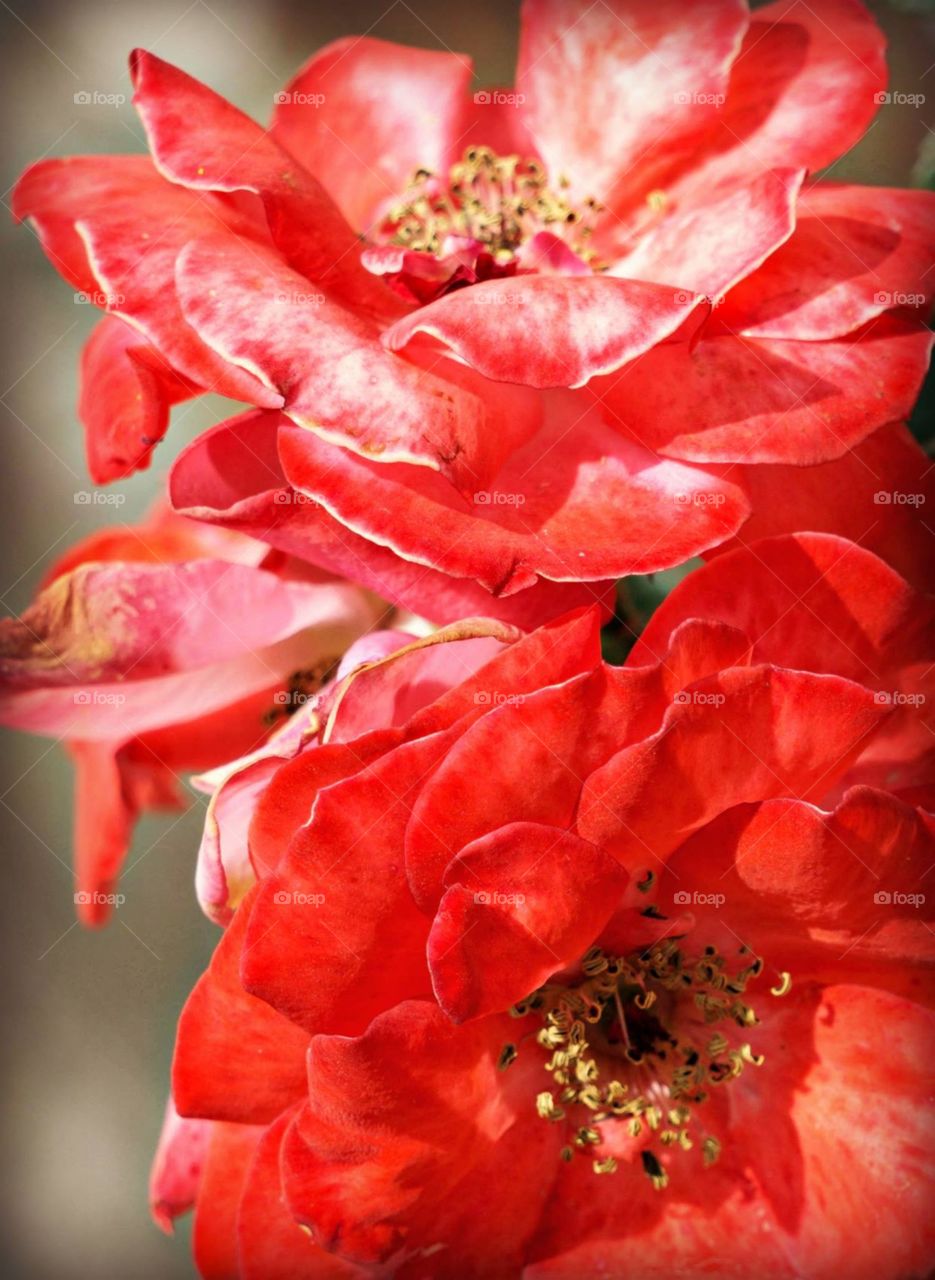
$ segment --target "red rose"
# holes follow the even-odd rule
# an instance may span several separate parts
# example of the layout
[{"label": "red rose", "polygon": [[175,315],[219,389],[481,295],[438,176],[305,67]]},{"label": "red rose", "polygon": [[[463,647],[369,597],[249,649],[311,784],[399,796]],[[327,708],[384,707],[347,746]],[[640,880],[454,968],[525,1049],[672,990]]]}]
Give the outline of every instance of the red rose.
[{"label": "red rose", "polygon": [[65,740],[76,766],[76,901],[79,917],[87,924],[104,923],[114,903],[117,880],[139,814],[147,809],[183,807],[179,773],[213,767],[266,741],[273,721],[295,709],[315,665],[336,663],[346,646],[380,618],[383,603],[364,590],[331,578],[241,535],[212,529],[176,515],[160,503],[140,525],[101,530],[76,545],[54,565],[35,601],[21,617],[0,620],[0,723]]},{"label": "red rose", "polygon": [[[924,1113],[934,1045],[921,964],[932,955],[931,905],[921,879],[933,862],[930,774],[931,611],[904,581],[867,551],[835,537],[802,533],[730,552],[684,581],[659,610],[622,669],[600,662],[594,613],[576,614],[523,637],[498,624],[462,624],[351,670],[316,710],[304,746],[269,770],[255,794],[233,774],[229,802],[249,795],[248,861],[255,878],[181,1016],[173,1075],[174,1118],[154,1176],[154,1201],[163,1220],[197,1199],[195,1249],[203,1275],[252,1277],[387,1274],[409,1277],[745,1275],[872,1278],[923,1274],[930,1261],[931,1120]],[[206,1159],[181,1177],[191,1143],[206,1144]]]},{"label": "red rose", "polygon": [[922,322],[932,285],[921,285],[933,244],[932,194],[803,181],[849,148],[867,127],[885,83],[882,36],[857,0],[767,6],[750,17],[742,0],[619,0],[582,9],[574,0],[540,0],[525,7],[515,89],[470,92],[467,58],[360,39],[343,40],[319,52],[278,97],[269,133],[204,86],[145,51],[131,59],[136,98],[153,156],[42,160],[21,179],[15,201],[68,281],[112,313],[86,349],[83,403],[92,473],[102,482],[146,464],[174,401],[210,388],[257,407],[195,442],[177,462],[172,500],[193,515],[255,534],[442,621],[477,611],[529,624],[591,599],[611,579],[670,566],[729,540],[751,515],[779,533],[797,526],[781,516],[788,467],[820,467],[803,522],[876,543],[879,523],[848,506],[849,452],[912,408],[931,342]]}]

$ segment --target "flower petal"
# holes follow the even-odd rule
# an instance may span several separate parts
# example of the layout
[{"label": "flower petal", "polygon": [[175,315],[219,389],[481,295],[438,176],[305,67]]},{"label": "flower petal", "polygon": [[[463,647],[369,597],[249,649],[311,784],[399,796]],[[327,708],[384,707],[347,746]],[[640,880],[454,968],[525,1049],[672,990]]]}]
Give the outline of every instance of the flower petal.
[{"label": "flower petal", "polygon": [[682,154],[689,152],[713,121],[727,88],[729,69],[748,24],[746,5],[737,0],[662,0],[649,5],[616,0],[583,8],[573,0],[530,0],[524,8],[516,87],[525,95],[522,116],[553,176],[568,175],[578,196],[593,196],[606,205],[616,203],[624,190],[643,186],[657,146]]},{"label": "flower petal", "polygon": [[672,335],[697,306],[696,298],[671,287],[638,279],[615,279],[607,275],[567,276],[531,275],[486,281],[448,294],[396,322],[383,336],[390,350],[402,350],[416,334],[429,334],[489,379],[539,388],[579,387],[596,375],[610,373]]},{"label": "flower petal", "polygon": [[276,104],[271,136],[323,183],[354,228],[368,229],[382,204],[402,196],[417,168],[444,175],[458,154],[461,132],[461,116],[472,72],[470,59],[460,54],[402,46],[363,35],[336,40],[315,54],[275,98]]},{"label": "flower petal", "polygon": [[152,451],[166,433],[171,406],[199,393],[199,388],[173,372],[154,347],[144,341],[138,331],[117,318],[108,316],[99,323],[82,351],[80,395],[78,413],[86,432],[85,445],[90,477],[97,485],[123,478],[150,465]]},{"label": "flower petal", "polygon": [[567,831],[533,822],[513,822],[473,842],[454,855],[445,875],[445,891],[432,925],[426,949],[437,1001],[453,1021],[460,1022],[505,1010],[540,986],[553,972],[579,961],[606,924],[629,877],[608,854]]},{"label": "flower petal", "polygon": [[717,315],[727,329],[750,336],[804,340],[835,339],[855,330],[883,312],[893,308],[916,307],[923,321],[935,290],[928,268],[935,253],[935,193],[820,183],[804,191],[799,201],[797,225],[793,237],[755,272],[734,289]]},{"label": "flower petal", "polygon": [[594,387],[612,421],[648,447],[655,447],[664,455],[696,462],[817,464],[839,457],[881,425],[909,416],[924,378],[933,335],[917,322],[889,315],[844,338],[826,342],[802,342],[711,334],[691,349],[685,344],[661,345],[620,373],[612,384]]},{"label": "flower petal", "polygon": [[179,1019],[173,1068],[173,1095],[180,1114],[249,1124],[266,1123],[276,1118],[282,1110],[303,1097],[305,1083],[305,1056],[309,1036],[263,1001],[247,993],[240,980],[240,966],[252,897],[247,898],[218,942],[208,968],[190,994]]},{"label": "flower petal", "polygon": [[578,832],[586,839],[604,846],[632,870],[664,861],[678,844],[705,822],[735,804],[789,795],[809,800],[828,792],[888,713],[866,689],[839,678],[761,666],[729,670],[696,686],[697,693],[678,695],[659,733],[621,751],[585,780],[578,816]]}]

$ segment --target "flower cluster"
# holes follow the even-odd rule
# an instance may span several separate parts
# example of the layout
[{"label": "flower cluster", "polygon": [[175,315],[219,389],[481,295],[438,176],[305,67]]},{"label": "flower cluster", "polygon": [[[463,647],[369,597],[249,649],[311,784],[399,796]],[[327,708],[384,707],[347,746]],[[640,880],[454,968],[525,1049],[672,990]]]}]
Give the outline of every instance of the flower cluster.
[{"label": "flower cluster", "polygon": [[[42,159],[20,178],[14,202],[63,276],[106,311],[83,353],[80,407],[92,480],[107,484],[148,466],[176,403],[214,390],[248,406],[179,452],[164,496],[143,523],[95,533],[57,563],[24,616],[0,623],[0,719],[66,741],[77,765],[76,899],[86,923],[104,921],[139,813],[179,801],[183,770],[209,798],[195,878],[201,908],[224,932],[179,1018],[170,1097],[150,1190],[159,1225],[195,1207],[195,1261],[207,1280],[397,1277],[403,1280],[744,1276],[910,1280],[933,1267],[931,1090],[934,824],[932,536],[921,513],[933,489],[928,461],[905,427],[929,362],[935,220],[932,193],[843,184],[817,175],[858,141],[887,92],[882,36],[859,0],[748,8],[744,0],[526,0],[514,87],[471,93],[467,58],[360,37],[329,44],[277,96],[269,130],[155,54],[134,52],[131,75],[150,155]],[[686,572],[646,621],[629,606],[627,578],[681,566]],[[602,656],[601,635],[619,646],[622,621],[629,649],[615,665]]]}]

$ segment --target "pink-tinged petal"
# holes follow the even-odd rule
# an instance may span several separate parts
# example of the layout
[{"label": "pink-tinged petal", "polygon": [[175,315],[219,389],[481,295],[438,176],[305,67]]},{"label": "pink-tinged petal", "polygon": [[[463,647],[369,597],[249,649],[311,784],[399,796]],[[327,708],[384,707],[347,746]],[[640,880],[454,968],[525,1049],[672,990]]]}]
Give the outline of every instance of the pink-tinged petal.
[{"label": "pink-tinged petal", "polygon": [[175,374],[156,349],[144,341],[138,331],[115,317],[102,319],[85,346],[81,357],[81,381],[78,414],[85,429],[85,446],[90,478],[99,485],[123,478],[150,465],[152,450],[162,439],[168,426],[170,406],[197,394],[200,388]]},{"label": "pink-tinged petal", "polygon": [[[439,623],[472,616],[492,617],[529,628],[596,599],[605,609],[612,606],[612,584],[606,581],[594,584],[538,582],[514,597],[501,600],[470,579],[461,579],[398,555],[395,551],[355,533],[308,496],[293,489],[285,478],[277,451],[277,437],[284,420],[277,415],[248,414],[221,424],[201,437],[179,456],[169,481],[172,499],[177,509],[225,528],[259,536],[271,544],[368,586],[383,596]],[[337,449],[330,454],[334,463],[344,463],[348,455]],[[382,466],[375,479],[387,473]]]},{"label": "pink-tinged petal", "polygon": [[553,176],[568,175],[578,196],[593,196],[606,205],[616,203],[626,191],[643,187],[652,169],[656,148],[688,154],[715,118],[726,93],[729,71],[748,24],[746,5],[739,0],[660,0],[652,4],[634,4],[619,0],[583,8],[573,0],[528,0],[524,8],[516,88],[525,95],[521,114]]},{"label": "pink-tinged petal", "polygon": [[816,800],[829,791],[889,712],[887,707],[876,702],[871,691],[838,677],[761,666],[732,669],[698,684],[694,693],[677,697],[658,733],[619,752],[584,781],[577,828],[583,837],[608,849],[632,870],[665,860],[676,846],[701,825],[735,804],[785,796]]},{"label": "pink-tinged petal", "polygon": [[415,171],[420,168],[444,174],[463,148],[461,115],[472,73],[470,58],[458,54],[396,45],[367,36],[339,39],[317,52],[275,98],[276,106],[270,132],[276,140],[324,185],[353,227],[365,229],[372,223],[381,205],[402,196]]},{"label": "pink-tinged petal", "polygon": [[430,923],[414,905],[402,868],[403,838],[412,806],[426,778],[446,754],[461,730],[457,725],[451,730],[398,747],[344,781],[319,793],[310,823],[298,831],[277,870],[259,886],[246,938],[242,970],[245,987],[311,1033],[358,1034],[380,1010],[402,999],[428,997],[432,991],[423,949]]},{"label": "pink-tinged petal", "polygon": [[427,953],[436,999],[452,1021],[460,1022],[507,1009],[541,985],[552,973],[578,961],[604,927],[629,877],[609,855],[568,831],[532,822],[515,822],[501,828],[460,850],[450,862],[444,878],[445,891],[428,936]]},{"label": "pink-tinged petal", "polygon": [[831,163],[860,139],[877,110],[878,94],[886,88],[885,40],[872,15],[859,0],[776,0],[753,13],[746,38],[732,69],[726,104],[713,126],[706,146],[694,158],[699,177],[714,182],[730,174],[741,184],[749,180],[751,167],[795,166],[815,171]]},{"label": "pink-tinged petal", "polygon": [[149,1178],[149,1199],[151,1215],[158,1226],[169,1235],[173,1230],[173,1220],[193,1207],[200,1183],[213,1122],[206,1120],[183,1119],[179,1116],[171,1098],[167,1102],[163,1125]]},{"label": "pink-tinged petal", "polygon": [[818,464],[839,457],[880,426],[909,415],[925,377],[933,335],[916,321],[887,315],[855,334],[829,342],[798,342],[781,339],[748,339],[726,334],[708,336],[691,349],[685,344],[661,345],[623,371],[613,382],[594,387],[612,422],[644,444],[670,457],[698,462]]},{"label": "pink-tinged petal", "polygon": [[900,687],[900,669],[922,658],[931,643],[932,608],[907,582],[872,553],[845,539],[823,534],[799,533],[738,547],[685,578],[658,608],[628,655],[628,666],[652,662],[672,631],[685,619],[719,620],[737,628],[747,636],[754,662],[778,662],[789,667],[836,675],[889,692]]},{"label": "pink-tinged petal", "polygon": [[212,1125],[207,1158],[196,1205],[193,1239],[194,1260],[202,1280],[240,1280],[236,1233],[238,1212],[250,1163],[264,1129],[260,1126],[218,1123]]},{"label": "pink-tinged petal", "polygon": [[283,1140],[295,1117],[294,1109],[282,1114],[264,1133],[250,1162],[239,1203],[237,1218],[237,1280],[364,1280],[370,1273],[325,1252],[313,1243],[307,1228],[302,1227],[291,1215],[285,1202],[280,1173],[280,1157]]},{"label": "pink-tinged petal", "polygon": [[[824,987],[819,999],[810,994],[765,1008],[761,1039],[766,1060],[765,1069],[732,1099],[733,1141],[762,1191],[794,1275],[833,1280],[844,1274],[857,1280],[926,1275],[935,1245],[929,1190],[934,1174],[932,1155],[935,1133],[930,1105],[935,1016],[910,1000],[855,984]],[[770,1064],[797,1088],[783,1087],[780,1103],[788,1118],[771,1128],[769,1143],[763,1141],[764,1109],[777,1103],[768,1078]]]},{"label": "pink-tinged petal", "polygon": [[53,581],[20,618],[0,623],[0,668],[7,688],[0,696],[0,719],[16,727],[86,739],[112,740],[117,729],[123,738],[176,721],[194,719],[275,684],[280,677],[336,653],[369,624],[373,614],[357,589],[347,584],[318,585],[285,581],[273,573],[243,565],[208,559],[168,565],[86,564]]},{"label": "pink-tinged petal", "polygon": [[489,620],[479,619],[449,626],[422,638],[409,637],[408,644],[384,658],[355,671],[336,692],[322,738],[328,743],[353,742],[370,731],[405,726],[421,713],[420,724],[429,718],[442,727],[437,705],[439,699],[455,690],[456,705],[466,710],[460,687],[471,680],[479,669],[485,670],[507,644],[520,638],[521,633]]},{"label": "pink-tinged petal", "polygon": [[795,233],[789,241],[731,293],[717,318],[728,329],[750,336],[812,340],[838,338],[858,328],[889,308],[915,308],[924,319],[935,289],[929,267],[935,253],[935,193],[826,183],[810,187],[800,198]]},{"label": "pink-tinged petal", "polygon": [[558,1169],[559,1127],[539,1123],[531,1106],[540,1070],[521,1059],[505,1074],[497,1069],[497,1058],[516,1027],[509,1018],[490,1018],[455,1028],[433,1003],[407,1002],[377,1016],[361,1037],[316,1036],[309,1053],[309,1104],[299,1114],[283,1142],[280,1168],[289,1207],[322,1245],[361,1262],[390,1261],[420,1280],[442,1275],[474,1280],[521,1273],[524,1250]]},{"label": "pink-tinged petal", "polygon": [[473,487],[484,480],[483,434],[487,426],[484,406],[470,393],[383,350],[376,327],[313,290],[272,252],[230,237],[213,237],[190,244],[178,259],[177,284],[185,316],[200,336],[229,362],[255,371],[283,402],[284,412],[301,426],[334,443],[387,463],[402,461],[444,471],[460,486]]},{"label": "pink-tinged petal", "polygon": [[506,697],[531,694],[547,685],[564,683],[577,675],[593,670],[600,660],[600,641],[601,611],[593,605],[547,622],[528,634],[515,636],[499,654],[417,714],[406,728],[409,734],[427,734],[446,727],[475,707],[486,708],[501,704]]},{"label": "pink-tinged petal", "polygon": [[[273,741],[245,761],[239,761],[222,769],[220,778],[213,778],[214,788],[205,815],[205,822],[196,865],[195,884],[198,901],[208,918],[223,926],[228,924],[234,912],[256,880],[256,868],[251,858],[247,834],[256,803],[283,760]],[[290,744],[286,758],[299,748]]]},{"label": "pink-tinged petal", "polygon": [[297,271],[359,305],[389,315],[400,309],[391,292],[362,266],[358,239],[315,174],[304,172],[264,129],[206,86],[145,50],[135,50],[129,60],[135,92],[134,97],[158,169],[172,182],[197,191],[248,192],[261,198],[273,242]]},{"label": "pink-tinged petal", "polygon": [[880,790],[859,786],[848,791],[832,813],[789,799],[768,800],[757,806],[739,806],[702,828],[675,852],[659,884],[659,902],[664,912],[673,900],[699,899],[715,885],[730,907],[730,925],[759,956],[782,957],[783,967],[797,974],[816,974],[826,981],[860,977],[871,986],[895,984],[909,997],[931,1003],[922,964],[935,962],[934,904],[925,892],[925,878],[935,860],[935,819]]},{"label": "pink-tinged petal", "polygon": [[508,596],[535,585],[537,576],[555,581],[601,581],[631,573],[651,572],[684,561],[705,547],[718,544],[739,528],[748,512],[744,493],[727,478],[656,456],[602,422],[587,400],[562,395],[549,401],[546,426],[498,473],[495,490],[478,487],[472,503],[460,497],[444,479],[421,468],[374,463],[345,451],[336,451],[310,434],[287,428],[280,435],[280,457],[292,487],[317,500],[351,531],[404,557],[453,575],[473,578],[495,594]]},{"label": "pink-tinged petal", "polygon": [[254,899],[248,897],[217,944],[208,968],[192,991],[179,1018],[173,1066],[173,1094],[179,1114],[248,1124],[267,1123],[303,1096],[305,1081],[305,1056],[309,1036],[263,1001],[247,993],[240,982],[240,966],[249,912]]},{"label": "pink-tinged petal", "polygon": [[617,279],[604,275],[569,276],[532,275],[487,281],[449,294],[397,321],[383,336],[391,350],[401,350],[419,333],[432,336],[489,379],[541,388],[580,386],[596,375],[611,373],[673,334],[698,304],[693,296],[667,286],[634,279]]},{"label": "pink-tinged petal", "polygon": [[[825,531],[853,540],[876,553],[921,590],[935,591],[935,541],[924,513],[935,505],[935,476],[929,459],[904,426],[891,424],[873,433],[841,458],[818,467],[755,466],[742,469],[753,512],[743,529],[742,542],[748,545],[757,539],[800,529]],[[723,549],[729,549],[737,543],[732,539]]]},{"label": "pink-tinged petal", "polygon": [[649,226],[636,239],[634,247],[620,256],[611,249],[614,227],[605,228],[595,246],[608,257],[612,251],[615,259],[610,276],[666,283],[678,290],[693,292],[719,305],[725,292],[755,269],[788,239],[796,224],[796,202],[804,170],[777,169],[755,174],[750,181],[739,188],[732,180],[720,186],[695,181],[692,174],[669,190],[657,224]]},{"label": "pink-tinged petal", "polygon": [[188,192],[172,185],[157,173],[149,159],[139,156],[89,157],[42,160],[27,170],[15,188],[13,207],[16,218],[32,220],[54,265],[93,302],[132,324],[177,372],[205,389],[269,408],[281,404],[281,398],[264,387],[252,373],[230,366],[205,345],[183,319],[173,284],[174,262],[182,246],[196,236],[223,231],[254,235],[251,224],[214,195]]}]

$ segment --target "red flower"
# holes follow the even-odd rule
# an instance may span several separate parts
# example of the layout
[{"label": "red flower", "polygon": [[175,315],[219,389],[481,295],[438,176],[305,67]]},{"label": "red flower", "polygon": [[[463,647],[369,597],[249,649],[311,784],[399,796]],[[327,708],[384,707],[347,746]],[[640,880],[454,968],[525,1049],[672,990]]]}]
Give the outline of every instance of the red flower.
[{"label": "red flower", "polygon": [[76,825],[76,901],[82,921],[99,925],[108,917],[119,873],[139,814],[150,808],[181,808],[180,771],[209,768],[258,745],[270,735],[270,719],[291,710],[312,667],[334,663],[349,643],[378,620],[382,604],[363,590],[331,578],[243,536],[209,529],[158,505],[142,524],[99,531],[76,545],[51,569],[37,598],[20,619],[0,620],[0,723],[66,740],[77,770]]},{"label": "red flower", "polygon": [[[196,1201],[196,1256],[205,1277],[393,1274],[407,1277],[747,1275],[872,1278],[924,1274],[931,1261],[931,1122],[925,1110],[934,1037],[921,964],[932,956],[931,906],[920,889],[935,854],[935,827],[918,802],[931,799],[931,608],[871,553],[838,538],[809,533],[733,551],[686,579],[658,611],[623,669],[600,663],[593,610],[521,636],[498,624],[463,624],[355,668],[332,690],[302,748],[268,769],[256,793],[236,774],[225,786],[250,804],[248,857],[255,880],[180,1018],[172,1087],[178,1111],[159,1160],[154,1198],[163,1218]],[[208,1144],[201,1175],[179,1180],[181,1152],[193,1140]]]},{"label": "red flower", "polygon": [[766,6],[751,19],[742,0],[631,0],[582,8],[572,0],[540,0],[525,7],[515,90],[470,93],[468,59],[361,38],[337,42],[315,56],[279,97],[269,133],[198,82],[146,52],[134,53],[131,70],[152,156],[42,160],[21,179],[15,201],[66,278],[112,312],[87,349],[83,403],[92,473],[102,482],[146,464],[175,400],[211,388],[257,407],[194,443],[177,462],[172,499],[198,517],[253,533],[442,620],[482,611],[527,624],[591,598],[590,584],[673,565],[728,540],[751,514],[784,532],[785,468],[823,465],[806,501],[809,528],[825,520],[876,545],[874,511],[848,512],[850,451],[910,410],[928,359],[924,275],[933,242],[932,194],[802,181],[850,147],[866,129],[885,81],[882,36],[857,0]]}]

